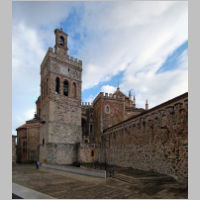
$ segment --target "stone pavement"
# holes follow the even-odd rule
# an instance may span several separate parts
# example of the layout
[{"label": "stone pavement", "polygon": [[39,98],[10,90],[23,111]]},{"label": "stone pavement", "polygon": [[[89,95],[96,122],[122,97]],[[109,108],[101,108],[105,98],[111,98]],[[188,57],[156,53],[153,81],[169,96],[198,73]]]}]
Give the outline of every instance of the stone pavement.
[{"label": "stone pavement", "polygon": [[[116,175],[116,178],[109,178],[105,179],[75,174],[70,173],[53,169],[44,168],[36,169],[34,165],[21,165],[17,164],[17,165],[13,167],[13,174],[12,179],[13,183],[15,183],[34,190],[51,196],[55,198],[68,199],[112,199],[153,199],[157,198],[162,199],[186,199],[188,191],[175,181],[170,179],[166,179],[166,177],[162,180],[161,176],[153,176],[148,173],[144,172],[144,174],[140,172],[132,170],[131,172],[132,178],[128,174],[121,171],[119,176]],[[161,177],[158,179],[154,178],[156,177]]]},{"label": "stone pavement", "polygon": [[19,185],[15,183],[12,183],[12,195],[13,193],[16,197],[15,198],[31,199],[54,199],[54,198],[50,196],[39,192],[23,186]]}]

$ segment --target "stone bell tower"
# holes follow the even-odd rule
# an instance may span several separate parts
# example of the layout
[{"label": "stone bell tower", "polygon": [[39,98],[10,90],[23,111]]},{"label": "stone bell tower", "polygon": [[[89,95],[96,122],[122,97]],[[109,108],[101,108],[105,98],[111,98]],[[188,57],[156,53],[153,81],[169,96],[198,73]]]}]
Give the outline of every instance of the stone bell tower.
[{"label": "stone bell tower", "polygon": [[68,35],[61,30],[63,29],[55,29],[55,47],[48,50],[41,65],[41,113],[40,118],[41,122],[40,135],[40,161],[43,162],[55,164],[70,164],[77,160],[77,149],[78,145],[81,141],[81,87],[82,61],[76,59],[68,55],[67,38]]}]

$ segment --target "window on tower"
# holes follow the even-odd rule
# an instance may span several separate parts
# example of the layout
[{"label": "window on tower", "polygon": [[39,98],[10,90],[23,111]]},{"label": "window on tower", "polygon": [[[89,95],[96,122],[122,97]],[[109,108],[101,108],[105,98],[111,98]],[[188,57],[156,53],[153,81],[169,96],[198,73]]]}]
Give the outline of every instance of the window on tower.
[{"label": "window on tower", "polygon": [[73,95],[75,99],[76,97],[76,83],[73,83]]},{"label": "window on tower", "polygon": [[56,79],[56,92],[59,93],[60,93],[60,80],[58,76]]},{"label": "window on tower", "polygon": [[65,80],[64,83],[64,95],[67,96],[68,96],[68,94],[69,90],[68,92],[69,85],[67,80]]},{"label": "window on tower", "polygon": [[64,37],[62,35],[59,39],[59,45],[64,46]]},{"label": "window on tower", "polygon": [[94,150],[91,151],[91,156],[94,157]]},{"label": "window on tower", "polygon": [[107,104],[105,107],[105,112],[108,113],[110,112],[110,108]]}]

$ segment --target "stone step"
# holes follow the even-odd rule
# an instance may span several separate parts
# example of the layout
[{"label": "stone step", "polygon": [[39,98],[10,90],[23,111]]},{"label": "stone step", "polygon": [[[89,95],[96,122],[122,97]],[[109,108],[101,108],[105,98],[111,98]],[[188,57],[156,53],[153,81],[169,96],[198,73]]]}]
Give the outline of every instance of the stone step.
[{"label": "stone step", "polygon": [[106,178],[106,172],[105,170],[91,169],[76,167],[70,166],[56,165],[43,163],[41,167],[48,168],[64,171],[77,174],[90,176],[102,178]]},{"label": "stone step", "polygon": [[139,177],[129,176],[122,174],[117,173],[112,177],[117,179],[119,180],[134,184],[134,183],[143,182],[145,183],[146,182],[150,183],[155,182],[169,182],[174,181],[174,177],[173,179],[172,177],[163,175],[164,176],[160,176],[144,177],[146,176],[142,177]]}]

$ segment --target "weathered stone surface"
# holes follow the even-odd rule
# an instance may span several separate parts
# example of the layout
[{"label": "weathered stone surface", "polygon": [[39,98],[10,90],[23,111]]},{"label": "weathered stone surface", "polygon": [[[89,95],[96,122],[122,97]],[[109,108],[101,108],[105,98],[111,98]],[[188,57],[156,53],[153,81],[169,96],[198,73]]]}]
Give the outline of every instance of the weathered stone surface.
[{"label": "weathered stone surface", "polygon": [[132,116],[134,116],[144,112],[144,109],[138,108],[136,108],[131,99],[122,93],[119,88],[118,88],[116,92],[112,94],[102,93],[102,92],[97,96],[93,102],[94,114],[94,135],[95,141],[96,143],[100,143],[101,139],[100,139],[104,129],[111,127],[116,124],[125,120]]},{"label": "weathered stone surface", "polygon": [[39,154],[39,142],[40,128],[40,124],[37,118],[32,120],[26,121],[26,124],[23,125],[17,129],[17,161],[21,162],[25,162],[34,161],[38,160]]},{"label": "weathered stone surface", "polygon": [[154,170],[158,172],[170,175],[181,181],[187,180],[188,160],[187,162],[188,150],[188,93],[184,94],[147,111],[148,104],[146,103],[146,110],[140,108],[136,108],[136,100],[134,96],[132,101],[131,93],[127,96],[122,93],[119,88],[112,94],[100,92],[94,100],[92,104],[84,103],[81,104],[82,66],[82,62],[68,55],[67,36],[62,30],[55,29],[56,41],[55,48],[49,48],[45,56],[41,65],[41,94],[36,102],[38,122],[37,127],[29,124],[29,129],[21,127],[18,132],[18,136],[22,139],[19,143],[18,154],[21,160],[25,160],[29,159],[28,154],[22,151],[24,141],[26,145],[25,152],[29,148],[33,151],[39,151],[39,158],[41,162],[47,162],[53,164],[70,164],[75,161],[79,161],[83,163],[92,163],[97,161],[103,163],[146,170]]},{"label": "weathered stone surface", "polygon": [[13,172],[12,180],[13,182],[54,197],[56,199],[125,199],[188,199],[187,189],[180,184],[166,176],[157,175],[156,173],[150,173],[139,170],[125,169],[121,170],[119,169],[115,169],[115,177],[100,178],[89,176],[85,176],[55,169],[50,169],[41,167],[38,171],[33,165],[17,165],[12,168]]},{"label": "weathered stone surface", "polygon": [[[76,160],[77,160],[77,144],[81,142],[82,137],[81,122],[81,82],[82,62],[72,58],[67,55],[67,35],[57,28],[55,32],[56,36],[55,53],[51,48],[47,53],[41,65],[41,100],[40,104],[41,114],[41,119],[42,123],[40,133],[40,161],[45,162],[60,164],[70,164]],[[67,81],[67,94],[64,93],[64,82]],[[59,37],[63,37],[64,42],[62,46],[59,42]],[[57,83],[57,79],[59,79],[59,88]]]},{"label": "weathered stone surface", "polygon": [[16,158],[17,160],[16,155],[16,138],[17,136],[12,135],[12,164],[16,164]]},{"label": "weathered stone surface", "polygon": [[82,163],[92,163],[96,161],[97,159],[96,153],[96,149],[94,145],[90,144],[87,144],[81,143],[78,150],[78,161]]},{"label": "weathered stone surface", "polygon": [[188,171],[188,127],[187,106],[185,103],[188,97],[187,93],[183,95],[150,110],[110,128],[105,131],[102,137],[102,148],[97,149],[99,162],[106,162],[109,164],[145,170],[152,170],[175,177],[178,181],[187,181]]}]

